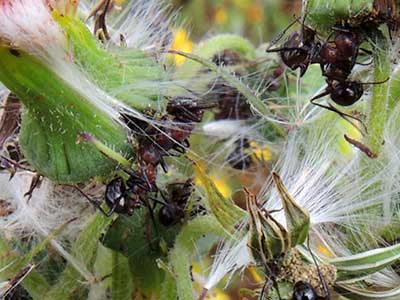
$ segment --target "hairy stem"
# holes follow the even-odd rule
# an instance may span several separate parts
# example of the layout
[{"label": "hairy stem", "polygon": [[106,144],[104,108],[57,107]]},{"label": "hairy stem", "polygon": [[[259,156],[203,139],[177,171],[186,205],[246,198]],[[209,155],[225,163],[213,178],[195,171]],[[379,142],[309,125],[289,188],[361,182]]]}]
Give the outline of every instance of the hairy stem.
[{"label": "hairy stem", "polygon": [[369,110],[367,127],[368,129],[368,134],[366,138],[367,144],[372,151],[376,154],[379,155],[383,142],[383,133],[388,114],[389,91],[387,82],[379,83],[389,78],[390,72],[390,62],[387,51],[387,41],[380,37],[374,45],[374,82],[378,82],[372,86],[372,98],[369,104]]}]

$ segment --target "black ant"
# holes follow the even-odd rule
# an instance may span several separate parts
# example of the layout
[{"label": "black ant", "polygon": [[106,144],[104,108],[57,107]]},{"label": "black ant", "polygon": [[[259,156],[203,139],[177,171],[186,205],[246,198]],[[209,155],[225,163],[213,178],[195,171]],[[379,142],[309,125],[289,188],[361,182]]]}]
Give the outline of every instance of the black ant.
[{"label": "black ant", "polygon": [[309,283],[301,281],[299,281],[295,283],[292,299],[293,300],[327,300],[330,298],[319,296],[315,290]]},{"label": "black ant", "polygon": [[[279,52],[282,60],[286,66],[293,70],[300,68],[300,76],[304,75],[310,64],[319,62],[319,54],[321,46],[320,42],[316,40],[316,31],[313,29],[305,25],[303,20],[301,29],[290,34],[280,48],[271,49],[267,49],[266,52]],[[271,44],[271,46],[280,40],[286,31],[297,22],[299,22],[298,18],[286,27],[279,36]]]},{"label": "black ant", "polygon": [[[323,76],[326,77],[327,87],[324,91],[314,97],[310,101],[311,103],[325,109],[335,112],[348,121],[353,124],[349,119],[353,119],[363,124],[361,120],[354,116],[342,112],[331,105],[323,105],[316,102],[317,99],[329,95],[333,102],[341,106],[350,106],[359,100],[362,96],[364,92],[364,85],[371,84],[382,84],[389,79],[377,82],[370,82],[364,83],[348,79],[352,70],[357,62],[357,58],[360,50],[370,55],[371,52],[360,47],[363,41],[363,37],[358,31],[353,28],[347,27],[333,27],[334,33],[334,39],[322,43],[316,40],[316,31],[304,25],[304,20],[300,31],[296,31],[289,35],[282,48],[267,50],[267,52],[280,52],[283,62],[290,68],[294,70],[300,67],[302,76],[310,64],[315,63],[320,64]],[[287,27],[284,32],[296,22],[297,20]],[[363,125],[366,132],[365,125]]]},{"label": "black ant", "polygon": [[[194,127],[193,122],[201,122],[205,109],[212,107],[209,103],[202,103],[190,98],[177,97],[169,102],[167,109],[168,115],[163,116],[159,121],[164,122],[158,128],[143,120],[138,119],[125,113],[121,113],[121,117],[137,137],[138,145],[137,156],[138,170],[134,171],[124,167],[121,168],[130,176],[125,182],[120,176],[116,178],[107,184],[105,194],[105,201],[110,211],[104,211],[100,205],[89,197],[77,187],[76,188],[94,205],[106,216],[111,216],[114,212],[122,214],[132,215],[135,209],[140,207],[144,203],[147,205],[153,218],[153,210],[148,202],[148,198],[156,203],[160,203],[166,208],[162,209],[162,216],[164,223],[170,223],[167,219],[167,215],[173,209],[177,210],[179,215],[184,208],[182,203],[187,201],[189,197],[189,180],[182,188],[183,191],[177,194],[172,194],[173,200],[164,202],[152,197],[148,194],[159,192],[164,199],[166,199],[156,185],[157,171],[158,165],[161,165],[165,172],[167,167],[164,161],[164,156],[174,156],[170,151],[174,150],[179,153],[184,153],[186,149],[180,145],[189,146],[188,139]],[[171,118],[178,123],[174,127],[165,125]],[[139,130],[140,136],[136,130]]]},{"label": "black ant", "polygon": [[168,189],[168,199],[163,199],[166,201],[159,211],[159,219],[161,223],[165,226],[170,226],[175,224],[184,217],[184,211],[186,207],[187,203],[193,192],[194,186],[193,180],[190,178],[182,183],[175,183],[169,184]]},{"label": "black ant", "polygon": [[292,300],[330,300],[330,295],[328,287],[322,275],[315,257],[310,247],[310,241],[308,236],[307,241],[307,246],[308,248],[314,263],[317,269],[318,275],[321,282],[324,290],[325,292],[325,296],[320,296],[311,285],[312,284],[306,283],[308,282],[300,281],[296,282],[294,286]]},{"label": "black ant", "polygon": [[235,148],[229,155],[227,159],[232,168],[240,170],[245,170],[249,168],[252,164],[253,160],[250,154],[246,153],[246,149],[250,149],[250,143],[248,139],[246,138],[242,138],[235,142]]},{"label": "black ant", "polygon": [[148,197],[156,203],[160,203],[162,206],[159,212],[159,220],[162,225],[166,226],[170,226],[175,224],[184,217],[184,210],[189,199],[193,191],[193,182],[191,178],[182,183],[173,183],[168,185],[168,197],[165,197],[163,193],[160,191],[164,201],[161,201],[153,197],[149,197],[148,193],[156,191],[146,187],[146,183],[137,175],[133,176],[131,175],[125,183],[121,177],[118,177],[110,182],[106,187],[105,198],[106,203],[109,208],[109,212],[105,212],[101,209],[106,216],[110,216],[113,212],[121,214],[132,215],[135,209],[140,208],[142,203],[146,203],[145,197]]},{"label": "black ant", "polygon": [[334,112],[338,114],[343,118],[348,121],[352,124],[357,128],[348,118],[350,118],[360,122],[363,126],[365,131],[367,131],[366,127],[360,119],[352,115],[344,113],[331,105],[324,105],[316,102],[316,100],[330,94],[330,99],[340,106],[350,106],[359,100],[363,94],[364,90],[363,85],[382,84],[386,82],[390,79],[388,78],[382,81],[374,82],[362,82],[347,80],[339,80],[327,78],[326,82],[328,85],[324,91],[317,95],[313,97],[310,101],[311,103],[320,107]]}]

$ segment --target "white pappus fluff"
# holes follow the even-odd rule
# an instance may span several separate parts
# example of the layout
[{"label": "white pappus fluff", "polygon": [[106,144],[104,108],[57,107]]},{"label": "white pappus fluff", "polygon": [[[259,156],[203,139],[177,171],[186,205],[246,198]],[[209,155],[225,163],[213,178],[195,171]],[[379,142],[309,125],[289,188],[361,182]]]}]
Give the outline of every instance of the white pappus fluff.
[{"label": "white pappus fluff", "polygon": [[[74,218],[84,216],[90,213],[90,209],[83,210],[89,205],[86,200],[77,191],[70,188],[57,185],[46,179],[44,179],[33,192],[31,199],[24,195],[28,192],[32,179],[35,174],[27,171],[18,171],[11,180],[8,172],[4,171],[0,173],[0,199],[4,208],[9,212],[0,217],[0,227],[3,233],[8,236],[23,238],[29,238],[34,237],[38,234],[43,236],[47,235],[66,222]],[[85,217],[70,224],[67,229],[60,234],[60,236],[74,236],[85,223]]]},{"label": "white pappus fluff", "polygon": [[[356,254],[348,248],[349,245],[334,225],[344,226],[361,236],[352,242],[352,246],[358,251],[365,251],[375,247],[383,240],[378,240],[378,231],[381,226],[395,219],[396,213],[393,209],[398,201],[400,190],[399,174],[400,169],[399,148],[397,124],[399,113],[394,112],[387,126],[382,154],[372,162],[363,153],[356,151],[350,159],[344,159],[333,146],[337,141],[337,135],[332,135],[331,131],[315,128],[299,129],[291,133],[275,169],[280,176],[290,195],[303,207],[309,211],[311,220],[311,245],[322,244],[335,256]],[[243,268],[252,263],[248,257],[247,237],[239,242],[226,241],[214,262],[211,272],[205,285],[208,290],[213,287],[227,274]],[[264,203],[264,208],[268,210],[280,209],[282,206],[280,197],[271,179],[267,179],[263,189],[257,197]],[[272,214],[276,220],[285,225],[284,211]],[[361,239],[367,235],[376,240],[376,244],[367,243],[369,238]],[[318,251],[319,247],[313,247],[315,254],[323,258],[324,254]],[[380,273],[368,278],[375,283]]]},{"label": "white pappus fluff", "polygon": [[[102,111],[112,119],[119,122],[123,125],[119,119],[119,110],[123,109],[134,115],[138,118],[143,119],[142,115],[134,109],[126,105],[102,89],[97,83],[90,80],[82,69],[74,60],[68,47],[67,39],[64,32],[53,18],[51,14],[51,4],[46,0],[13,0],[15,1],[2,0],[0,3],[0,41],[8,43],[11,46],[24,51],[38,58],[44,63],[59,77],[66,82],[73,89],[83,96],[84,100],[89,102],[95,107]],[[121,16],[130,16],[129,20],[134,23],[135,17],[140,18],[142,14],[129,13],[132,5],[128,5],[121,13]],[[159,22],[150,18],[141,19],[140,22]],[[151,9],[159,8],[159,5],[149,5],[154,1],[146,1]],[[56,1],[58,5],[62,5],[61,1]],[[153,23],[149,23],[147,27],[151,27]]]}]

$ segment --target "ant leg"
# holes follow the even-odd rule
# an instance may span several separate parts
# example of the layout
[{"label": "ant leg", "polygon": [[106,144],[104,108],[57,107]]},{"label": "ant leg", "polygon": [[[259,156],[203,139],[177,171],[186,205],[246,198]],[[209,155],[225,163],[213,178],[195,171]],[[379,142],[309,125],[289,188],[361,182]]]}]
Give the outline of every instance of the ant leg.
[{"label": "ant leg", "polygon": [[269,289],[272,285],[272,283],[271,279],[268,278],[265,282],[263,286],[260,294],[260,298],[258,299],[262,300],[264,299],[264,295],[267,293],[265,291]]},{"label": "ant leg", "polygon": [[83,191],[77,186],[73,185],[66,185],[72,187],[79,191],[81,195],[85,197],[92,205],[107,217],[110,217],[114,212],[116,208],[117,204],[117,203],[107,212],[105,211],[97,201],[95,201],[91,198]]},{"label": "ant leg", "polygon": [[190,147],[190,143],[188,139],[185,139],[182,143],[184,147],[189,148]]},{"label": "ant leg", "polygon": [[[148,198],[153,201],[153,202],[157,204],[157,203],[162,205],[164,206],[168,205],[167,203],[158,199],[154,197],[149,196]],[[153,208],[155,208],[154,206]]]},{"label": "ant leg", "polygon": [[33,192],[40,184],[42,179],[42,176],[38,174],[37,174],[32,178],[29,190],[24,194],[24,197],[28,197],[27,201],[30,202],[28,201],[32,198]]},{"label": "ant leg", "polygon": [[[175,143],[173,147],[171,148],[176,151],[181,155],[181,154],[185,154],[186,152],[185,148],[180,145]],[[179,156],[178,154],[177,156]]]},{"label": "ant leg", "polygon": [[312,104],[328,110],[336,113],[341,117],[351,124],[353,126],[364,136],[364,132],[361,130],[359,128],[355,123],[350,120],[352,119],[358,121],[362,126],[366,134],[368,132],[367,128],[363,121],[360,119],[352,115],[343,112],[339,110],[330,104],[329,105],[329,106],[321,104],[316,102],[317,98],[318,99],[330,93],[323,93],[319,95],[318,95],[309,101],[312,103]]},{"label": "ant leg", "polygon": [[156,223],[154,212],[154,211],[149,202],[147,198],[141,198],[142,202],[145,203],[145,204],[148,209],[150,216],[151,219],[155,230],[157,235],[158,235],[159,232],[158,227]]},{"label": "ant leg", "polygon": [[290,51],[296,50],[301,51],[307,52],[305,50],[299,47],[280,47],[282,48],[279,48],[269,49],[265,51],[269,53],[273,52]]},{"label": "ant leg", "polygon": [[373,60],[369,61],[371,62],[365,63],[355,62],[355,64],[365,66],[371,65],[373,62]]},{"label": "ant leg", "polygon": [[168,166],[163,158],[161,156],[160,163],[160,164],[162,168],[165,173],[168,173]]},{"label": "ant leg", "polygon": [[275,37],[271,40],[270,44],[267,49],[267,52],[269,52],[270,47],[271,47],[281,40],[282,38],[291,27],[301,19],[298,17],[293,21]]},{"label": "ant leg", "polygon": [[367,85],[373,85],[387,83],[385,82],[389,81],[390,78],[388,77],[385,79],[380,81],[372,82],[361,82],[358,84]]},{"label": "ant leg", "polygon": [[310,244],[310,239],[308,235],[307,240],[307,247],[310,253],[317,270],[319,278],[324,290],[325,294],[325,299],[330,299],[330,294],[329,289],[326,282],[324,277],[322,275],[318,264],[314,254],[311,249]]},{"label": "ant leg", "polygon": [[361,48],[358,49],[369,55],[372,55],[373,53],[373,52],[364,48],[359,47]]}]

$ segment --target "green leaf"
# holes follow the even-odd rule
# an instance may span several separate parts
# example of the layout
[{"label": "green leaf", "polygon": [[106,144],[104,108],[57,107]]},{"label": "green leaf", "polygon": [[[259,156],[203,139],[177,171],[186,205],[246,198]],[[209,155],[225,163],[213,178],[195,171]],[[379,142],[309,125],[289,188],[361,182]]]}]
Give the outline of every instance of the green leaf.
[{"label": "green leaf", "polygon": [[41,174],[57,182],[69,183],[86,181],[94,176],[109,174],[115,167],[115,163],[106,158],[92,145],[86,143],[77,144],[78,135],[82,132],[88,132],[106,145],[112,145],[114,150],[122,154],[131,154],[131,147],[127,140],[127,132],[107,114],[65,82],[39,60],[19,50],[19,56],[12,55],[7,47],[0,47],[0,80],[21,99],[25,107],[21,127],[20,141],[21,149],[29,163]]},{"label": "green leaf", "polygon": [[349,256],[331,259],[328,262],[337,268],[338,276],[338,281],[364,277],[365,275],[372,274],[380,270],[393,263],[400,258],[400,243],[392,246],[384,248],[380,248]]},{"label": "green leaf", "polygon": [[112,217],[105,217],[102,213],[98,212],[88,222],[87,226],[82,231],[73,243],[72,248],[73,260],[69,261],[65,269],[59,277],[57,281],[42,299],[49,300],[66,300],[77,290],[82,286],[82,280],[85,279],[91,283],[95,282],[95,278],[85,278],[80,270],[82,265],[84,269],[93,267],[92,263],[96,253],[100,237],[112,221]]},{"label": "green leaf", "polygon": [[150,297],[159,296],[162,284],[165,277],[164,271],[157,266],[156,260],[160,258],[166,258],[167,254],[161,244],[166,244],[168,248],[172,246],[181,224],[170,227],[166,227],[160,224],[155,210],[155,215],[154,224],[151,218],[147,206],[136,210],[132,216],[119,216],[108,230],[102,241],[103,245],[122,254],[128,259],[130,270],[135,288],[141,293]]},{"label": "green leaf", "polygon": [[235,233],[238,224],[247,217],[247,212],[235,205],[231,199],[226,199],[219,191],[212,180],[208,177],[204,170],[202,166],[195,162],[194,167],[197,177],[201,182],[205,189],[207,197],[206,198],[210,209],[212,213],[225,230],[231,234]]},{"label": "green leaf", "polygon": [[372,11],[374,0],[309,0],[307,7],[307,20],[320,31],[325,30],[330,31],[333,26],[343,21],[348,21],[356,24],[361,21],[365,21],[365,19]]},{"label": "green leaf", "polygon": [[287,190],[278,174],[276,172],[272,172],[272,177],[274,181],[282,201],[284,211],[287,223],[287,228],[291,238],[291,247],[302,244],[304,243],[308,236],[310,224],[310,217],[308,211],[296,203],[296,202]]},{"label": "green leaf", "polygon": [[173,249],[170,254],[170,263],[173,268],[174,273],[176,277],[176,285],[178,297],[179,300],[194,300],[193,291],[193,284],[190,275],[190,266],[196,247],[196,242],[205,235],[214,235],[225,238],[229,237],[225,230],[216,219],[210,216],[201,216],[203,217],[198,217],[191,221],[184,227],[182,229],[177,238]]},{"label": "green leaf", "polygon": [[120,253],[113,251],[112,260],[112,289],[111,287],[112,295],[112,300],[122,300],[129,299],[133,292],[133,282],[129,266],[129,260],[125,256]]},{"label": "green leaf", "polygon": [[369,299],[374,300],[396,300],[400,299],[400,287],[389,289],[381,290],[379,291],[373,290],[365,286],[361,287],[357,287],[353,285],[339,284],[337,290],[343,294],[345,294],[347,299],[358,300],[365,300]]},{"label": "green leaf", "polygon": [[[134,49],[120,49],[112,51],[112,54],[106,51],[104,47],[78,18],[59,13],[54,11],[52,15],[65,32],[71,49],[74,62],[85,70],[90,79],[107,92],[112,94],[118,99],[139,110],[150,108],[159,109],[160,105],[159,101],[161,93],[159,82],[165,79],[165,73],[161,65],[157,63],[155,58],[150,57],[140,50]],[[128,85],[136,88],[122,89],[121,88]],[[152,82],[152,85],[147,85]]]}]

